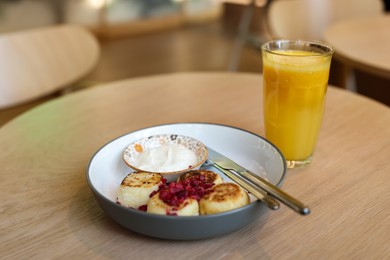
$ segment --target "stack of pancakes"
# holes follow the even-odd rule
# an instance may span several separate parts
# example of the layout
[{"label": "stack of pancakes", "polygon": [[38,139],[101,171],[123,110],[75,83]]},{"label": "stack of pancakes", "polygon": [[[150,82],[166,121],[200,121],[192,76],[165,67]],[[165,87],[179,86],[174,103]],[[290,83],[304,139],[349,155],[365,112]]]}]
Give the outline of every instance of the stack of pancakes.
[{"label": "stack of pancakes", "polygon": [[[165,185],[165,179],[158,173],[136,172],[130,174],[125,177],[120,186],[117,198],[117,203],[127,207],[138,209],[146,209],[146,212],[164,215],[191,216],[214,214],[223,212],[238,208],[243,206],[249,204],[249,197],[246,191],[236,184],[229,182],[224,182],[220,175],[208,170],[195,170],[183,174],[179,177],[176,183]],[[200,187],[190,187],[202,191],[201,196],[196,196],[190,195],[186,198],[184,194],[188,194],[186,187],[195,185]],[[173,199],[167,201],[167,193]],[[205,183],[199,183],[200,180]]]}]

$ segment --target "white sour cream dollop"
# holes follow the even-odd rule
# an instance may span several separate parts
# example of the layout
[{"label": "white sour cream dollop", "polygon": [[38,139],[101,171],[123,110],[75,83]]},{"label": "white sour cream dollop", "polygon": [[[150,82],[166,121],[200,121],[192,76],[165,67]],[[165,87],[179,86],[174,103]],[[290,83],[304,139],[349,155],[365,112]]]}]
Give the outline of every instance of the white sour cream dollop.
[{"label": "white sour cream dollop", "polygon": [[175,144],[168,144],[152,149],[144,151],[138,156],[137,161],[137,168],[143,170],[147,171],[160,172],[166,172],[179,171],[184,169],[188,169],[196,164],[196,156],[194,152],[187,148],[183,146]]}]

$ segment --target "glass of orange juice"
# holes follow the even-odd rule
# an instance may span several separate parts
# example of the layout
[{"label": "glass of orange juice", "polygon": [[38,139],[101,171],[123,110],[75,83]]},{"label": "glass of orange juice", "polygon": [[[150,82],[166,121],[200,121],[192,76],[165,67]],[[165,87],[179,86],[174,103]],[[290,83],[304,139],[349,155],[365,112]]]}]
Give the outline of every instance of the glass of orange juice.
[{"label": "glass of orange juice", "polygon": [[296,168],[305,166],[311,163],[313,153],[318,137],[322,121],[331,60],[334,50],[333,46],[320,42],[299,40],[295,41],[287,40],[275,40],[263,44],[261,48],[262,52],[263,66],[264,108],[265,137],[278,147],[286,158],[288,168]]}]

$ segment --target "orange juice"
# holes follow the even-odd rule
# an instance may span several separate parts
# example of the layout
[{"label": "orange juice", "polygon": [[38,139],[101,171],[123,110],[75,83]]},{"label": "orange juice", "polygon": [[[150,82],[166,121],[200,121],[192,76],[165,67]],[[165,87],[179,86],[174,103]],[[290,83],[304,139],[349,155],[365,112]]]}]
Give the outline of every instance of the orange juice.
[{"label": "orange juice", "polygon": [[266,138],[276,145],[283,153],[287,161],[304,161],[310,159],[313,153],[318,136],[322,120],[325,100],[325,96],[328,82],[331,55],[323,55],[309,51],[293,50],[276,50],[269,52],[263,52],[264,107],[264,118]]}]

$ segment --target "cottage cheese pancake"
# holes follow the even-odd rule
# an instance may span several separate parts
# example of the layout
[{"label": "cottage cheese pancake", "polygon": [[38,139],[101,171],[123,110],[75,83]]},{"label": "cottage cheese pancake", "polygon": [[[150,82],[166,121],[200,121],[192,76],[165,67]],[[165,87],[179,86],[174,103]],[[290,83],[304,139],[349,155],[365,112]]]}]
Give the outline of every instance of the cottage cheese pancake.
[{"label": "cottage cheese pancake", "polygon": [[199,202],[200,206],[200,214],[203,215],[214,214],[223,212],[235,209],[249,204],[249,197],[246,191],[236,184],[234,183],[222,183],[216,185],[212,187],[211,191],[203,196]]},{"label": "cottage cheese pancake", "polygon": [[163,201],[160,197],[160,193],[156,193],[150,200],[147,206],[147,212],[156,214],[165,215],[189,216],[195,216],[199,215],[199,205],[197,200],[192,198],[187,198],[181,202],[176,205],[169,205]]},{"label": "cottage cheese pancake", "polygon": [[138,209],[142,206],[146,206],[148,202],[152,193],[158,191],[160,186],[165,182],[161,175],[157,173],[139,172],[135,172],[126,176],[123,180],[118,191],[117,198],[117,203],[127,207]]}]

